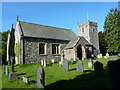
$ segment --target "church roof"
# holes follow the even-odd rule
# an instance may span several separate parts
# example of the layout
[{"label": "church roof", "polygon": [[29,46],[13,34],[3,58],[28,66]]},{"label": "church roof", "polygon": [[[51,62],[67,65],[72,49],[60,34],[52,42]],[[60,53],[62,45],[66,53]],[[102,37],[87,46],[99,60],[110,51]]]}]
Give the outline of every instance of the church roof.
[{"label": "church roof", "polygon": [[60,28],[49,26],[36,24],[20,21],[19,21],[20,25],[23,35],[23,36],[28,37],[42,38],[51,39],[66,40],[72,40],[76,38],[77,38],[77,35],[70,29],[66,29]]},{"label": "church roof", "polygon": [[65,48],[68,49],[66,48],[71,48],[75,47],[78,42],[80,41],[80,44],[84,46],[91,45],[84,37],[80,36],[77,36],[79,37],[75,39],[70,41]]}]

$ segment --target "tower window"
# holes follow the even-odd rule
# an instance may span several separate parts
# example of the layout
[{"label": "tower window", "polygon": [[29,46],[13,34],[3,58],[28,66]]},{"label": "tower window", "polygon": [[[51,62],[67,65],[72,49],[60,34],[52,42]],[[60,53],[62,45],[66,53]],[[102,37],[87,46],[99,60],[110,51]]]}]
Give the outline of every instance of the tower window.
[{"label": "tower window", "polygon": [[84,28],[82,28],[82,32],[84,32]]}]

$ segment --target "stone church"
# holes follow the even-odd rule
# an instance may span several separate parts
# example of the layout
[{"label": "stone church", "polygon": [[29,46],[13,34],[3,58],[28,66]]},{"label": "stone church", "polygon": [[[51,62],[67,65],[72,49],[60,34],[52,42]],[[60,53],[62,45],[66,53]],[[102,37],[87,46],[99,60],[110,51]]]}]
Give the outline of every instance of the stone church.
[{"label": "stone church", "polygon": [[[12,24],[11,34],[8,36],[12,35],[12,41],[15,41],[11,43],[9,43],[10,37],[8,39],[7,49],[10,49],[9,48],[10,45],[14,46],[14,48],[12,47],[13,52],[14,50],[14,54],[15,64],[38,63],[43,59],[46,59],[47,61],[51,61],[51,59],[54,59],[56,61],[61,60],[61,57],[64,57],[64,59],[71,60],[71,59],[76,60],[83,60],[91,57],[91,54],[93,54],[96,56],[99,52],[98,30],[97,28],[98,28],[97,22],[88,21],[84,23],[80,24],[78,24],[78,35],[75,34],[71,29],[67,29],[50,26],[36,24],[27,22],[21,21],[17,19],[15,29],[14,29]],[[7,61],[10,61],[11,53],[7,50],[7,58],[8,56]]]}]

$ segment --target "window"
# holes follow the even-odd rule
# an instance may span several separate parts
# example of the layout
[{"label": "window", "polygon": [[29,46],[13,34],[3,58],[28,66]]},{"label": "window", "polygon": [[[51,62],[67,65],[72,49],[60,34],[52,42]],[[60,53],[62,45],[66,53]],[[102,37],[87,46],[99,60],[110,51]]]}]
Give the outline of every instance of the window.
[{"label": "window", "polygon": [[59,44],[52,44],[52,54],[59,54]]},{"label": "window", "polygon": [[84,28],[82,28],[82,32],[84,32]]},{"label": "window", "polygon": [[43,43],[44,44],[40,43],[39,46],[39,54],[45,54],[45,44]]}]

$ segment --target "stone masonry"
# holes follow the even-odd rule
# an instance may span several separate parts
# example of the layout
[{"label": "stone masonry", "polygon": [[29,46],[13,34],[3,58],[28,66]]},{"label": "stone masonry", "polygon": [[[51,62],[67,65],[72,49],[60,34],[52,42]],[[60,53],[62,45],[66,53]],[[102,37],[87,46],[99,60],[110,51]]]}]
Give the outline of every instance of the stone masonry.
[{"label": "stone masonry", "polygon": [[[24,38],[24,58],[25,56],[24,60],[26,60],[24,62],[26,63],[37,62],[35,61],[40,62],[41,59],[46,59],[48,61],[52,61],[50,60],[54,58],[56,60],[60,60],[61,56],[61,53],[60,55],[61,52],[68,42],[69,41],[54,40],[43,39],[31,38]],[[42,55],[39,54],[39,43],[45,43],[46,45],[46,54]],[[52,54],[52,44],[56,44],[55,43],[59,44],[60,50],[60,53],[58,54],[54,54],[56,55]]]}]

